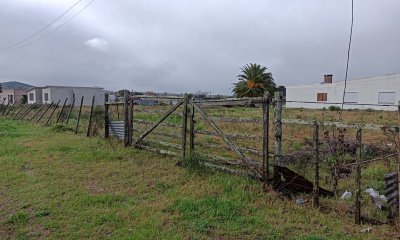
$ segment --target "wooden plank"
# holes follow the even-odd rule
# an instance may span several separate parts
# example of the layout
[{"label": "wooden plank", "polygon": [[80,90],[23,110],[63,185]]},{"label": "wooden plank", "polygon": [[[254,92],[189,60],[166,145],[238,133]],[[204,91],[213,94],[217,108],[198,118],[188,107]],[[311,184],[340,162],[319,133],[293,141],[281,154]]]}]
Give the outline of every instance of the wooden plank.
[{"label": "wooden plank", "polygon": [[222,131],[208,116],[195,102],[194,105],[195,107],[201,115],[207,119],[207,121],[212,128],[220,135],[227,144],[251,170],[259,177],[261,177],[260,175],[259,169],[255,168],[251,166],[250,161],[241,151],[241,150],[236,147],[231,141]]},{"label": "wooden plank", "polygon": [[314,155],[313,159],[314,165],[314,173],[313,192],[313,201],[312,203],[314,207],[319,207],[319,187],[320,189],[319,182],[319,144],[320,146],[319,139],[319,126],[317,122],[314,123],[313,136],[313,141]]},{"label": "wooden plank", "polygon": [[168,111],[167,110],[166,114],[155,123],[144,133],[135,141],[135,145],[139,143],[142,140],[152,131],[157,127],[173,112],[182,105],[183,101],[184,100],[182,100],[173,107]]},{"label": "wooden plank", "polygon": [[[263,139],[263,137],[261,136],[250,135],[240,134],[226,134],[227,137],[231,139],[236,139],[249,140],[249,139],[253,140],[262,141]],[[217,133],[209,131],[203,130],[195,130],[194,132],[197,134],[204,135],[215,136],[219,136]]]},{"label": "wooden plank", "polygon": [[82,95],[81,100],[78,116],[75,130],[75,134],[79,133],[78,132],[79,126],[81,116],[82,108],[84,99],[84,95],[83,97]]},{"label": "wooden plank", "polygon": [[91,108],[89,116],[89,121],[87,131],[87,137],[91,137],[90,136],[92,125],[92,121],[94,108],[95,100],[95,95],[94,97],[93,95],[92,100]]},{"label": "wooden plank", "polygon": [[160,154],[169,156],[173,157],[177,157],[178,155],[179,154],[171,151],[169,151],[163,150],[139,144],[138,144],[134,146],[140,149],[145,149],[143,150],[154,152]]},{"label": "wooden plank", "polygon": [[264,102],[262,103],[263,115],[263,140],[262,163],[263,161],[262,168],[264,181],[265,183],[268,181],[269,177],[269,119],[270,101],[269,92],[265,91],[263,98]]},{"label": "wooden plank", "polygon": [[[150,122],[150,121],[134,119],[133,122],[134,123],[145,125],[153,125],[156,123],[154,122]],[[165,123],[163,122],[159,124],[159,126],[163,126],[175,128],[179,128],[180,130],[181,126],[181,125],[170,123]]]},{"label": "wooden plank", "polygon": [[275,96],[274,123],[274,127],[275,131],[274,136],[275,141],[274,142],[275,147],[274,164],[274,177],[273,175],[275,185],[279,183],[281,180],[281,176],[279,172],[280,171],[277,171],[276,167],[282,167],[282,115],[283,97],[282,92],[277,92],[276,91]]},{"label": "wooden plank", "polygon": [[[196,142],[197,145],[202,146],[209,148],[212,148],[224,150],[230,150],[232,149],[228,146],[219,144],[213,144],[211,143],[199,142],[200,141]],[[263,152],[259,150],[251,148],[248,148],[236,146],[239,149],[244,152],[246,152],[252,154],[256,156],[261,157],[263,156]]]},{"label": "wooden plank", "polygon": [[186,155],[187,135],[187,131],[188,113],[188,96],[185,94],[182,106],[183,106],[182,113],[183,118],[182,119],[182,138],[181,142],[182,160],[186,159]]}]

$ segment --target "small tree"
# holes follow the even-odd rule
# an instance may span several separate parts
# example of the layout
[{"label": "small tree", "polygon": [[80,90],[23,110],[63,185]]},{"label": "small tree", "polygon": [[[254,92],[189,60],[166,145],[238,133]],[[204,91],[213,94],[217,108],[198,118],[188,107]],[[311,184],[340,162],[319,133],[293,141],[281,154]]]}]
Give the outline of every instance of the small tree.
[{"label": "small tree", "polygon": [[276,90],[276,85],[272,76],[273,73],[267,72],[267,68],[255,63],[247,64],[241,68],[241,74],[237,75],[239,82],[235,83],[232,91],[236,97],[259,97],[263,96],[264,92],[267,91],[272,95]]}]

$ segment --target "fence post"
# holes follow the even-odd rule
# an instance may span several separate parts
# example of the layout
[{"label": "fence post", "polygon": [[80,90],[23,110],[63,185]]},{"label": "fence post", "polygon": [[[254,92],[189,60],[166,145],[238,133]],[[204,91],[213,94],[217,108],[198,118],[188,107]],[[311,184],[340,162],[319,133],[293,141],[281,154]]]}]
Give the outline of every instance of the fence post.
[{"label": "fence post", "polygon": [[129,143],[128,141],[129,146],[132,146],[133,140],[133,129],[134,107],[134,100],[130,97],[133,96],[133,90],[132,92],[129,96]]},{"label": "fence post", "polygon": [[24,120],[25,116],[26,116],[34,109],[37,104],[35,103],[29,108],[28,109],[25,113],[24,111],[24,114],[18,119],[20,120]]},{"label": "fence post", "polygon": [[75,105],[75,101],[76,97],[75,99],[75,94],[73,94],[73,100],[70,108],[68,114],[66,122],[66,125],[68,125],[71,114]]},{"label": "fence post", "polygon": [[314,124],[313,135],[314,159],[314,174],[313,193],[313,201],[312,203],[314,207],[319,207],[319,126],[317,122],[315,120]]},{"label": "fence post", "polygon": [[95,96],[93,96],[92,99],[91,109],[89,117],[89,120],[87,132],[87,137],[90,137],[90,133],[92,126],[92,120],[94,107],[95,101]]},{"label": "fence post", "polygon": [[8,116],[8,115],[13,109],[17,102],[18,101],[14,101],[14,102],[8,111],[7,110],[5,115]]},{"label": "fence post", "polygon": [[39,112],[43,111],[42,110],[46,105],[46,103],[42,105],[38,110],[38,111],[28,120],[31,121],[39,114]]},{"label": "fence post", "polygon": [[124,91],[124,145],[125,147],[129,146],[129,135],[130,130],[129,115],[129,93],[126,91]]},{"label": "fence post", "polygon": [[56,105],[52,112],[51,112],[50,116],[47,121],[45,125],[46,126],[47,126],[51,119],[54,113],[58,107],[61,100],[59,100]]},{"label": "fence post", "polygon": [[188,95],[186,94],[185,93],[184,98],[182,114],[182,159],[183,161],[186,157],[186,147],[187,143],[186,139],[187,135],[187,129],[188,111]]},{"label": "fence post", "polygon": [[37,123],[41,122],[40,121],[51,107],[53,106],[54,102],[51,102],[50,104],[46,109],[41,115],[39,118],[36,122]]},{"label": "fence post", "polygon": [[82,109],[84,98],[84,96],[82,96],[81,99],[80,107],[78,115],[77,123],[76,125],[75,134],[79,133],[78,132],[78,131],[80,120]]},{"label": "fence post", "polygon": [[56,123],[59,123],[60,120],[65,107],[68,100],[68,98],[66,98],[60,111],[57,119]]},{"label": "fence post", "polygon": [[[398,195],[398,213],[400,218],[400,143],[399,141],[397,148],[398,148],[397,161],[397,173]],[[400,121],[400,100],[398,103],[398,117]],[[400,134],[399,132],[398,134]]]},{"label": "fence post", "polygon": [[8,99],[8,102],[5,108],[2,113],[2,115],[4,115],[9,106],[10,102]]},{"label": "fence post", "polygon": [[109,138],[109,107],[108,103],[109,99],[109,94],[107,93],[105,93],[104,102],[104,136],[106,139]]},{"label": "fence post", "polygon": [[10,116],[10,117],[14,118],[15,114],[20,114],[18,113],[22,110],[20,109],[23,109],[23,105],[22,102],[20,102],[13,111]]},{"label": "fence post", "polygon": [[263,157],[262,155],[263,161],[263,174],[264,182],[267,183],[269,179],[269,115],[270,103],[269,92],[265,90],[263,97],[262,110],[263,108]]},{"label": "fence post", "polygon": [[357,224],[361,224],[361,173],[361,168],[362,148],[362,132],[361,127],[357,129],[356,137],[356,141],[358,145],[357,149],[356,158],[356,177],[355,181],[356,183],[356,197],[355,208],[356,206],[355,213],[355,223]]},{"label": "fence post", "polygon": [[194,153],[194,149],[195,127],[195,119],[194,121],[195,113],[195,109],[193,104],[194,100],[193,96],[190,100],[190,122],[189,120],[190,128],[189,143],[190,157],[192,158]]},{"label": "fence post", "polygon": [[282,92],[278,91],[279,92],[276,92],[274,97],[275,99],[274,120],[275,135],[274,133],[275,141],[275,150],[274,161],[275,159],[274,166],[274,176],[273,176],[275,184],[278,184],[281,180],[281,176],[279,171],[277,167],[281,167],[282,165],[282,161],[281,163],[282,157],[282,105],[283,97]]}]

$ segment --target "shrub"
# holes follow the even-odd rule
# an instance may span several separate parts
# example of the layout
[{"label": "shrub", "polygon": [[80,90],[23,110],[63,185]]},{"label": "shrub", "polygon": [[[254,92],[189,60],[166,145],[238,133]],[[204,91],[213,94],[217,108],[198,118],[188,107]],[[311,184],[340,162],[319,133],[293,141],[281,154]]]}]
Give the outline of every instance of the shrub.
[{"label": "shrub", "polygon": [[329,109],[331,111],[339,111],[342,109],[340,107],[336,106],[329,106],[328,110]]}]

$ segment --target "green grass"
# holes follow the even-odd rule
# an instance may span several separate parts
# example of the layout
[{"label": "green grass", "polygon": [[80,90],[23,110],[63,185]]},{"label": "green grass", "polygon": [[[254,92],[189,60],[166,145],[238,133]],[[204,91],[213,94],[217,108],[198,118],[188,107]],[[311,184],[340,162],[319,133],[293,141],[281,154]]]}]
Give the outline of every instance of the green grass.
[{"label": "green grass", "polygon": [[[353,225],[353,216],[345,211],[327,210],[317,210],[308,205],[296,206],[295,199],[284,199],[272,192],[263,192],[260,184],[256,181],[219,173],[200,174],[175,166],[177,160],[131,148],[123,148],[123,144],[113,139],[111,143],[99,138],[87,138],[83,135],[75,135],[70,130],[59,127],[47,127],[32,125],[23,122],[0,119],[0,239],[392,239],[398,235],[396,228],[388,225],[374,226],[372,233],[359,233],[365,226]],[[322,206],[329,207],[345,204],[333,199],[322,199]],[[364,173],[366,178],[375,178],[376,174],[380,175],[382,170],[378,168]]]}]

